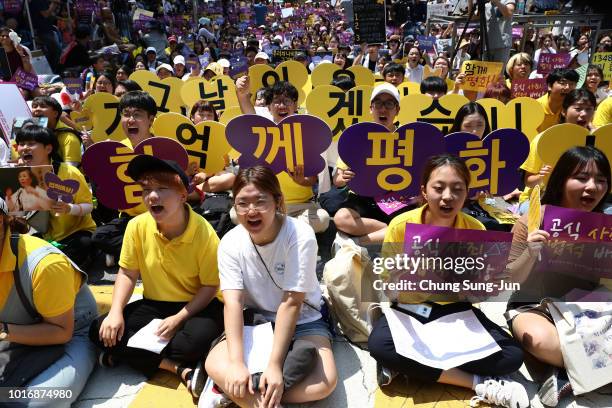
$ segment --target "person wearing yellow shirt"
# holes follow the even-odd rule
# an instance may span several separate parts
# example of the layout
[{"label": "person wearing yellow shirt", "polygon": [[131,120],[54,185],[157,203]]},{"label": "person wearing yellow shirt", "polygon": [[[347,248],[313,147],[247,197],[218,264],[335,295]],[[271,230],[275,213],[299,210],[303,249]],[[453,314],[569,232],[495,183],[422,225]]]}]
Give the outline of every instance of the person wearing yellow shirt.
[{"label": "person wearing yellow shirt", "polygon": [[[559,123],[572,123],[587,128],[589,131],[594,130],[592,123],[596,105],[596,100],[594,95],[588,90],[583,88],[576,89],[567,94],[562,104]],[[552,163],[544,163],[537,153],[537,146],[541,136],[541,132],[531,141],[529,154],[526,160],[520,168],[525,171],[524,181],[525,183],[525,189],[519,198],[519,213],[523,214],[527,211],[532,187],[542,183],[544,179],[548,177],[552,168]]]},{"label": "person wearing yellow shirt", "polygon": [[32,125],[21,129],[17,132],[15,140],[19,157],[18,164],[28,166],[45,166],[53,165],[58,177],[63,180],[70,179],[77,180],[79,184],[78,189],[73,196],[73,202],[69,203],[59,200],[51,200],[49,222],[47,231],[43,235],[45,240],[58,242],[61,246],[64,253],[78,265],[83,268],[89,259],[91,250],[91,237],[96,225],[91,216],[93,208],[92,195],[82,173],[76,168],[64,162],[59,162],[58,151],[58,142],[52,130],[36,125]]},{"label": "person wearing yellow shirt", "polygon": [[[148,93],[141,91],[132,91],[125,94],[120,100],[118,108],[121,115],[121,125],[127,138],[120,142],[127,146],[133,148],[143,141],[154,136],[150,129],[157,113],[157,107],[155,101]],[[135,207],[123,210],[118,217],[114,218],[102,225],[98,226],[92,237],[94,247],[106,254],[106,265],[110,267],[115,264],[115,260],[119,257],[124,234],[128,222],[133,217],[146,212],[145,206],[141,204]]]},{"label": "person wearing yellow shirt", "polygon": [[596,128],[604,126],[608,124],[612,123],[612,98],[608,97],[602,102],[600,104],[597,108],[593,122],[593,124]]},{"label": "person wearing yellow shirt", "polygon": [[548,87],[548,93],[536,100],[543,106],[545,114],[544,120],[537,129],[540,133],[559,122],[563,100],[568,93],[575,89],[580,75],[574,70],[564,68],[555,69],[549,73],[546,79]]},{"label": "person wearing yellow shirt", "polygon": [[[105,365],[112,366],[123,361],[150,378],[159,368],[177,374],[194,396],[199,397],[206,377],[201,365],[212,343],[223,331],[223,306],[219,289],[219,276],[217,264],[217,250],[219,239],[208,222],[194,212],[186,202],[190,181],[175,161],[166,161],[147,155],[138,155],[128,164],[127,174],[141,185],[146,212],[131,219],[126,229],[110,311],[91,324],[90,339],[103,351],[99,360]],[[128,346],[128,339],[155,319],[155,334],[169,343],[158,353]],[[140,277],[144,291],[142,300],[127,304]]]},{"label": "person wearing yellow shirt", "polygon": [[20,386],[29,391],[39,387],[71,391],[52,403],[54,407],[67,408],[78,398],[95,366],[95,349],[87,337],[89,327],[97,312],[95,300],[86,283],[87,275],[81,271],[59,250],[41,239],[32,236],[16,234],[20,229],[15,219],[9,217],[6,203],[0,197],[0,356],[0,369],[3,373],[2,386]]},{"label": "person wearing yellow shirt", "polygon": [[[445,370],[425,365],[401,355],[396,350],[387,318],[383,315],[374,323],[368,342],[370,353],[379,365],[379,384],[385,386],[391,381],[394,372],[424,381],[448,384],[475,390],[476,396],[472,399],[490,403],[509,408],[525,408],[529,406],[529,399],[523,386],[516,382],[505,380],[496,380],[491,378],[510,374],[518,370],[523,362],[523,355],[520,345],[515,341],[500,327],[488,319],[483,312],[466,302],[461,302],[442,304],[429,302],[421,305],[431,311],[426,317],[409,309],[403,309],[401,303],[394,303],[393,308],[408,314],[423,324],[433,321],[441,317],[469,310],[473,311],[481,325],[495,340],[501,350],[481,359],[470,361],[459,366]],[[402,214],[393,219],[386,230],[383,253],[388,257],[403,252],[405,228],[407,223],[422,224],[450,228],[485,230],[484,226],[477,220],[460,211],[468,197],[468,187],[470,180],[470,173],[464,162],[456,156],[448,155],[434,156],[425,164],[421,186],[423,206]],[[452,340],[452,333],[447,334]],[[397,299],[401,302],[402,296]]]},{"label": "person wearing yellow shirt", "polygon": [[32,115],[35,117],[45,117],[48,119],[47,126],[49,129],[53,130],[58,141],[58,153],[61,160],[73,166],[78,167],[81,161],[81,140],[79,135],[76,131],[60,121],[62,113],[61,105],[53,98],[46,96],[42,96],[32,99]]},{"label": "person wearing yellow shirt", "polygon": [[[282,172],[277,175],[284,195],[287,208],[287,215],[300,219],[310,225],[316,233],[323,232],[328,228],[330,218],[328,213],[314,200],[313,187],[318,181],[318,176],[305,177],[303,173],[303,166],[296,166],[294,170]],[[258,114],[274,121],[274,123],[278,123],[286,117],[297,113],[298,105],[298,90],[290,83],[283,81],[276,82],[266,96],[266,107],[254,107],[251,102],[249,90],[249,76],[243,76],[236,81],[236,91],[241,110],[245,114]],[[237,223],[236,211],[232,211],[232,220]]]}]

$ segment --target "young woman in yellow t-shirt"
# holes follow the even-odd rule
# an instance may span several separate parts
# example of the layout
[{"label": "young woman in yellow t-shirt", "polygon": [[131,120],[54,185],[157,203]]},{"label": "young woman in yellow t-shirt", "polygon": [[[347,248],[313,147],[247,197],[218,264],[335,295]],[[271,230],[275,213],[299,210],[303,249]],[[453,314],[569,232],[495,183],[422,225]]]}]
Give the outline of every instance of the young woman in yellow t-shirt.
[{"label": "young woman in yellow t-shirt", "polygon": [[[465,311],[472,310],[482,325],[498,344],[501,350],[481,359],[466,363],[454,368],[444,370],[427,366],[399,354],[396,350],[387,319],[384,315],[374,323],[368,342],[370,352],[379,364],[379,385],[387,385],[393,377],[393,373],[398,373],[425,381],[442,383],[472,389],[476,392],[475,400],[493,403],[510,408],[526,408],[529,404],[529,399],[525,390],[519,383],[502,380],[496,380],[491,377],[510,374],[518,370],[523,361],[523,354],[519,344],[515,341],[500,327],[488,319],[483,312],[466,302],[442,304],[428,302],[426,307],[432,307],[428,317],[409,311],[403,311],[424,324],[444,316]],[[394,218],[388,227],[384,242],[383,252],[388,256],[395,256],[389,252],[398,253],[402,250],[388,250],[397,246],[403,248],[406,223],[424,224],[452,228],[485,230],[484,226],[477,220],[460,211],[468,197],[470,173],[463,161],[452,155],[433,156],[425,166],[421,186],[424,205]],[[448,332],[449,339],[454,335]]]}]

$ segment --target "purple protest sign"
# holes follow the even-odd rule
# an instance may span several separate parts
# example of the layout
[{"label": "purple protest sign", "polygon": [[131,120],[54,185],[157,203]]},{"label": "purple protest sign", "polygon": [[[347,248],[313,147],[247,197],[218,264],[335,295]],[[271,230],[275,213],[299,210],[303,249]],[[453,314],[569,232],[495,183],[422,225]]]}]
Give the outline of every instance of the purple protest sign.
[{"label": "purple protest sign", "polygon": [[55,174],[51,172],[45,174],[44,179],[47,188],[46,192],[48,197],[53,200],[68,203],[72,203],[79,188],[79,181],[75,179],[68,179],[62,180]]},{"label": "purple protest sign", "polygon": [[547,83],[545,78],[538,78],[530,79],[524,78],[526,79],[516,79],[512,80],[511,94],[512,98],[523,97],[528,97],[536,99],[547,93],[548,89]]},{"label": "purple protest sign", "polygon": [[31,91],[38,87],[38,76],[35,74],[26,72],[20,68],[17,68],[10,82],[15,82],[19,88],[25,89]]},{"label": "purple protest sign", "polygon": [[433,125],[422,122],[415,122],[402,126],[394,132],[390,132],[382,125],[370,122],[363,122],[352,125],[345,130],[339,138],[338,151],[341,158],[354,172],[355,176],[349,183],[349,187],[358,194],[363,196],[374,197],[393,191],[412,196],[417,195],[420,187],[417,181],[420,177],[422,168],[428,158],[435,155],[444,153],[444,141],[442,133]]},{"label": "purple protest sign", "polygon": [[22,8],[23,0],[4,0],[4,12],[11,15],[17,15],[21,12]]},{"label": "purple protest sign", "polygon": [[241,58],[234,58],[230,59],[230,65],[231,63],[229,74],[232,79],[236,79],[244,74],[248,73],[248,60],[243,57]]},{"label": "purple protest sign", "polygon": [[406,207],[411,204],[413,198],[404,194],[392,192],[381,196],[375,197],[375,201],[377,205],[385,214],[390,215]]},{"label": "purple protest sign", "polygon": [[561,68],[566,68],[571,60],[571,55],[568,53],[542,53],[538,61],[537,72],[541,74],[546,75],[554,69]]},{"label": "purple protest sign", "polygon": [[550,236],[542,256],[544,266],[543,271],[550,270],[577,277],[583,277],[596,282],[601,278],[612,279],[612,270],[610,266],[612,262],[612,216],[601,213],[584,211],[554,206],[546,204],[541,229],[548,232]]},{"label": "purple protest sign", "polygon": [[417,38],[418,44],[418,48],[422,50],[424,50],[428,53],[432,53],[435,52],[435,46],[437,38],[434,36],[428,36],[418,35]]},{"label": "purple protest sign", "polygon": [[527,157],[529,153],[529,140],[521,131],[514,129],[498,129],[482,139],[472,133],[458,132],[447,135],[444,139],[447,153],[456,155],[464,160],[471,173],[470,194],[474,194],[480,191],[488,191],[493,195],[502,195],[510,193],[522,183],[521,173],[517,170]]},{"label": "purple protest sign", "polygon": [[96,185],[98,189],[96,194],[101,203],[110,208],[121,210],[137,207],[142,201],[140,193],[141,189],[126,173],[127,167],[132,158],[139,154],[148,154],[166,160],[175,160],[181,168],[186,169],[188,165],[188,155],[184,148],[175,140],[163,137],[154,137],[145,140],[136,146],[134,150],[116,141],[107,141],[96,143],[87,149],[83,156],[82,165],[86,174]]},{"label": "purple protest sign", "polygon": [[79,94],[83,92],[82,81],[82,79],[78,78],[67,78],[63,81],[69,94]]},{"label": "purple protest sign", "polygon": [[274,172],[279,173],[288,169],[292,169],[297,165],[304,165],[304,176],[315,176],[325,168],[325,161],[320,155],[331,145],[332,133],[328,126],[323,120],[311,115],[290,115],[277,124],[263,116],[255,115],[242,115],[233,119],[227,124],[226,133],[229,144],[240,153],[240,166],[247,167],[258,165],[265,165],[270,167]]}]

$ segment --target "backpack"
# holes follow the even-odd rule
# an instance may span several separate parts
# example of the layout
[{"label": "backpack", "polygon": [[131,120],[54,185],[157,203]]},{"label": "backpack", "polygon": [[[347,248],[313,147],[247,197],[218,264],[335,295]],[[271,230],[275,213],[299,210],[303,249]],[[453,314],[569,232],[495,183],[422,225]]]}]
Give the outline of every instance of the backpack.
[{"label": "backpack", "polygon": [[207,194],[203,202],[194,210],[207,220],[216,232],[219,238],[221,238],[230,230],[235,226],[232,221],[230,215],[230,210],[232,205],[232,201],[229,194]]}]

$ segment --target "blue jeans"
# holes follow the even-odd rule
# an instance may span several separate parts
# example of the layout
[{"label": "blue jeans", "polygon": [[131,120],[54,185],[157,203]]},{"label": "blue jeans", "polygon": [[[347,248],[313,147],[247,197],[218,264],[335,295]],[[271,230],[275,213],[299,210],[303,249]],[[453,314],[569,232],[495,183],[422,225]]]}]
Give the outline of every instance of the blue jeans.
[{"label": "blue jeans", "polygon": [[45,387],[62,388],[66,390],[70,390],[72,394],[69,398],[54,400],[39,400],[27,402],[27,407],[35,407],[52,406],[56,408],[68,408],[78,397],[84,388],[91,373],[95,367],[96,353],[95,347],[89,340],[88,334],[89,326],[97,314],[96,302],[88,287],[84,285],[77,296],[75,307],[75,327],[72,339],[65,346],[64,355],[28,383],[27,388],[38,387]]}]

